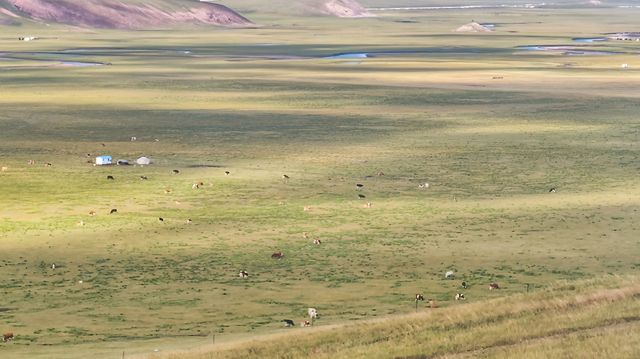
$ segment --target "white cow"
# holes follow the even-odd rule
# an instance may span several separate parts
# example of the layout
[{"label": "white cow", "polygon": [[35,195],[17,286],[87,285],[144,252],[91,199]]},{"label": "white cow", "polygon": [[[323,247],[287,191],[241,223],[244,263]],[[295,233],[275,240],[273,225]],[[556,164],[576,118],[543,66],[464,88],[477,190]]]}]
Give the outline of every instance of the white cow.
[{"label": "white cow", "polygon": [[308,314],[310,319],[316,319],[318,315],[317,310],[316,308],[308,308]]}]

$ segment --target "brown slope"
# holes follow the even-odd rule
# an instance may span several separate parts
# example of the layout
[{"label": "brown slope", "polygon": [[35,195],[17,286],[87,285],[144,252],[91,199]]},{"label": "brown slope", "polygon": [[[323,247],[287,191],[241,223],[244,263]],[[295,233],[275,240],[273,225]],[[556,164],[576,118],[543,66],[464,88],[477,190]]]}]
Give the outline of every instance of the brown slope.
[{"label": "brown slope", "polygon": [[0,3],[5,2],[17,12],[36,20],[46,22],[54,22],[78,26],[102,28],[134,29],[160,27],[187,23],[196,24],[205,24],[235,27],[244,27],[252,25],[251,21],[242,16],[229,8],[222,5],[187,0],[173,1],[179,5],[170,6],[160,2],[146,3],[138,2],[134,4],[118,0],[5,0]]}]

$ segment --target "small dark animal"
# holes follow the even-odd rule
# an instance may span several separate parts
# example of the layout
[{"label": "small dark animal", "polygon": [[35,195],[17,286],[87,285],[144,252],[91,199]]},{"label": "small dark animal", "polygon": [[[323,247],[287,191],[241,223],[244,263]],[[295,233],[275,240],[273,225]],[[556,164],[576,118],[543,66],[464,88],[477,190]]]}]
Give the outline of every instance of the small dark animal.
[{"label": "small dark animal", "polygon": [[293,320],[288,319],[284,319],[280,322],[283,322],[286,327],[293,327],[295,324]]},{"label": "small dark animal", "polygon": [[224,175],[228,175],[226,176],[230,175],[230,171],[225,171],[224,173],[226,174]]},{"label": "small dark animal", "polygon": [[358,198],[361,199],[367,198],[366,197],[366,196],[362,194],[358,194]]},{"label": "small dark animal", "polygon": [[160,222],[164,222],[164,219],[161,217],[158,218]]},{"label": "small dark animal", "polygon": [[462,288],[467,289],[468,287],[468,283],[465,281],[464,280],[461,284],[461,286]]},{"label": "small dark animal", "polygon": [[550,189],[549,188],[549,193],[555,193],[556,192],[556,188],[554,187]]},{"label": "small dark animal", "polygon": [[415,299],[417,301],[424,301],[424,296],[421,294],[416,294]]},{"label": "small dark animal", "polygon": [[283,173],[282,178],[285,180],[291,179],[290,178],[288,175],[284,174]]},{"label": "small dark animal", "polygon": [[243,270],[239,272],[239,277],[242,278],[247,278],[249,276],[248,272],[247,272]]},{"label": "small dark animal", "polygon": [[274,259],[278,259],[278,260],[283,258],[284,256],[284,254],[280,251],[278,252],[276,252],[271,255],[271,258]]},{"label": "small dark animal", "polygon": [[47,163],[46,162],[45,167],[51,167],[52,165],[52,163]]},{"label": "small dark animal", "polygon": [[498,283],[493,282],[489,284],[489,290],[500,289],[500,285],[499,287]]},{"label": "small dark animal", "polygon": [[8,332],[3,334],[3,342],[6,342],[14,339],[14,334],[12,332]]},{"label": "small dark animal", "polygon": [[179,174],[180,172],[181,171],[175,169],[171,172],[173,172],[173,174]]},{"label": "small dark animal", "polygon": [[112,175],[108,175],[107,178],[107,180],[114,180],[115,179]]},{"label": "small dark animal", "polygon": [[357,189],[361,189],[365,186],[363,184],[357,183],[356,185]]},{"label": "small dark animal", "polygon": [[115,209],[111,209],[110,214],[112,214],[117,213],[117,209],[113,208]]},{"label": "small dark animal", "polygon": [[101,143],[102,147],[106,147],[106,146],[103,142],[102,145]]},{"label": "small dark animal", "polygon": [[148,180],[148,177],[146,176],[140,176],[140,179],[143,180]]}]

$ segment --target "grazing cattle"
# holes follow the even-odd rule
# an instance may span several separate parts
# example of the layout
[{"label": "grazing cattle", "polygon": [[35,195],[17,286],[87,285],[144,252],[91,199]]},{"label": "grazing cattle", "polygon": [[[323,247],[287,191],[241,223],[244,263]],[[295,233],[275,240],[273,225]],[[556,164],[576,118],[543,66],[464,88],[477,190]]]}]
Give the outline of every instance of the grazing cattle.
[{"label": "grazing cattle", "polygon": [[317,309],[315,308],[308,308],[308,315],[311,320],[316,319],[318,316]]},{"label": "grazing cattle", "polygon": [[8,169],[9,168],[5,166],[4,165],[1,169],[2,172],[6,172]]},{"label": "grazing cattle", "polygon": [[242,278],[247,278],[249,276],[248,272],[247,272],[243,270],[239,272],[239,277]]},{"label": "grazing cattle", "polygon": [[452,271],[447,271],[445,274],[445,278],[448,279],[453,279],[454,277],[454,272]]},{"label": "grazing cattle", "polygon": [[427,189],[431,186],[430,185],[429,183],[425,183],[423,184],[419,184],[419,188],[423,189]]},{"label": "grazing cattle", "polygon": [[175,169],[171,172],[174,174],[179,174],[180,172],[180,171]]},{"label": "grazing cattle", "polygon": [[303,232],[302,236],[304,237],[302,238],[308,239],[309,235],[308,236],[308,232]]},{"label": "grazing cattle", "polygon": [[428,299],[430,308],[434,309],[438,307],[436,301],[433,299]]},{"label": "grazing cattle", "polygon": [[81,219],[78,223],[78,226],[84,226],[85,224],[86,223],[82,220]]},{"label": "grazing cattle", "polygon": [[199,184],[195,183],[192,185],[192,189],[198,189],[200,188]]},{"label": "grazing cattle", "polygon": [[467,289],[469,286],[467,282],[465,281],[464,280],[461,284],[461,287],[465,289]]},{"label": "grazing cattle", "polygon": [[283,252],[279,251],[280,252],[274,252],[271,256],[272,259],[276,259],[279,260],[283,258],[284,256]]},{"label": "grazing cattle", "polygon": [[424,296],[421,294],[416,294],[415,296],[415,300],[416,302],[419,301],[424,301]]},{"label": "grazing cattle", "polygon": [[362,194],[358,194],[358,198],[361,199],[365,199],[366,197],[366,196]]},{"label": "grazing cattle", "polygon": [[137,137],[133,136],[132,135],[131,140],[132,142],[137,140]]},{"label": "grazing cattle", "polygon": [[104,143],[101,144],[102,147],[106,147],[106,144]]},{"label": "grazing cattle", "polygon": [[456,301],[465,300],[466,300],[465,295],[462,293],[456,293],[455,298]]},{"label": "grazing cattle", "polygon": [[313,242],[314,245],[320,245],[322,243],[320,239],[314,239]]},{"label": "grazing cattle", "polygon": [[284,175],[283,173],[282,178],[283,180],[287,180],[291,178],[287,175],[285,173]]},{"label": "grazing cattle", "polygon": [[143,175],[144,176],[140,176],[140,179],[143,180],[148,180],[148,177]]},{"label": "grazing cattle", "polygon": [[106,178],[108,179],[106,180],[114,180],[115,179],[114,176],[110,175],[109,174]]},{"label": "grazing cattle", "polygon": [[230,171],[226,171],[224,172],[226,176],[230,175]]},{"label": "grazing cattle", "polygon": [[28,165],[35,165],[35,160],[29,160],[28,163]]},{"label": "grazing cattle", "polygon": [[309,206],[304,206],[303,209],[303,211],[307,212],[311,210],[311,207]]},{"label": "grazing cattle", "polygon": [[372,208],[372,203],[370,202],[368,202],[364,205],[362,206],[365,208]]},{"label": "grazing cattle", "polygon": [[556,188],[554,187],[549,189],[549,193],[555,193],[556,192]]},{"label": "grazing cattle", "polygon": [[307,327],[311,326],[311,325],[310,321],[306,320],[305,320],[301,322],[301,327]]},{"label": "grazing cattle", "polygon": [[12,332],[8,332],[3,334],[3,342],[6,342],[14,339],[14,334]]},{"label": "grazing cattle", "polygon": [[45,167],[51,167],[52,165],[52,163],[45,163]]},{"label": "grazing cattle", "polygon": [[489,290],[500,289],[500,287],[497,283],[493,282],[489,284]]},{"label": "grazing cattle", "polygon": [[280,322],[283,322],[286,327],[293,327],[295,324],[293,320],[288,319],[284,319]]},{"label": "grazing cattle", "polygon": [[110,214],[113,214],[118,212],[118,210],[114,208],[115,209],[111,209],[110,211]]},{"label": "grazing cattle", "polygon": [[359,190],[363,188],[364,186],[363,184],[357,183],[356,185],[356,189]]},{"label": "grazing cattle", "polygon": [[90,217],[91,216],[95,216],[96,215],[96,211],[92,210],[89,212]]},{"label": "grazing cattle", "polygon": [[385,175],[384,172],[381,171],[377,173],[377,176],[384,176]]},{"label": "grazing cattle", "polygon": [[186,220],[186,224],[192,224],[193,223],[192,218],[191,220],[190,218]]},{"label": "grazing cattle", "polygon": [[161,222],[164,222],[164,219],[161,217],[160,217],[157,219]]}]

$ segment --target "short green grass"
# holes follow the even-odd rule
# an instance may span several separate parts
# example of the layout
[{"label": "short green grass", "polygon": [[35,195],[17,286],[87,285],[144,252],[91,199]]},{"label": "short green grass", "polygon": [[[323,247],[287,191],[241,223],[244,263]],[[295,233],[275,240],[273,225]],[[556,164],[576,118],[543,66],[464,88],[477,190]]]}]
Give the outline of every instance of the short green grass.
[{"label": "short green grass", "polygon": [[[486,19],[503,24],[498,32],[486,36],[453,34],[450,30],[484,13],[478,11],[414,13],[417,23],[397,23],[406,12],[359,20],[254,16],[265,27],[234,31],[208,28],[131,32],[70,30],[62,27],[10,26],[0,43],[16,60],[0,60],[0,166],[9,168],[0,175],[0,331],[14,331],[17,340],[0,346],[10,357],[113,357],[122,353],[149,353],[155,348],[191,347],[210,343],[212,332],[220,342],[283,330],[281,319],[303,320],[308,306],[320,310],[319,326],[414,312],[413,295],[422,293],[448,308],[463,279],[472,285],[465,293],[471,302],[543,288],[558,280],[576,280],[609,274],[637,274],[640,267],[638,244],[639,199],[638,88],[640,76],[630,55],[571,57],[515,51],[515,46],[531,44],[567,44],[570,38],[633,28],[637,13],[609,8],[606,16],[593,10],[503,10]],[[431,51],[430,55],[381,57],[359,60],[326,60],[317,57],[343,52],[397,49]],[[157,162],[149,167],[95,167],[85,162],[100,153],[131,160],[146,154]],[[58,59],[112,63],[108,66],[83,68],[56,66]],[[22,44],[13,37],[27,33],[49,38]],[[636,44],[609,43],[608,49],[638,52]],[[494,280],[505,289],[489,292],[485,287]],[[286,254],[281,261],[272,260],[269,255],[280,250]],[[446,270],[455,270],[455,280],[444,280]],[[248,270],[250,278],[238,279],[239,270]],[[626,72],[620,69],[621,62],[633,65]],[[455,46],[466,51],[441,50]],[[428,191],[417,186],[428,181]],[[366,185],[359,193],[355,183]]]}]

